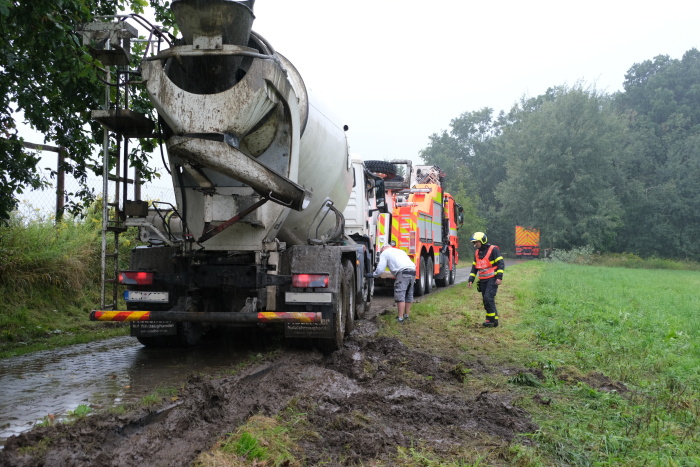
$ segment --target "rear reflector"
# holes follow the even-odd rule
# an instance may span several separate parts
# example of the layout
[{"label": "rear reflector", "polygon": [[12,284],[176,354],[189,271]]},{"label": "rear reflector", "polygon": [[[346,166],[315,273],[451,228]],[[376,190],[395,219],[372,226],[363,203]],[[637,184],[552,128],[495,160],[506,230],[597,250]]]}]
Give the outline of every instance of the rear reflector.
[{"label": "rear reflector", "polygon": [[292,286],[300,288],[327,288],[329,281],[329,275],[325,274],[292,274]]},{"label": "rear reflector", "polygon": [[154,273],[149,272],[137,271],[121,271],[119,274],[119,283],[127,285],[152,285]]}]

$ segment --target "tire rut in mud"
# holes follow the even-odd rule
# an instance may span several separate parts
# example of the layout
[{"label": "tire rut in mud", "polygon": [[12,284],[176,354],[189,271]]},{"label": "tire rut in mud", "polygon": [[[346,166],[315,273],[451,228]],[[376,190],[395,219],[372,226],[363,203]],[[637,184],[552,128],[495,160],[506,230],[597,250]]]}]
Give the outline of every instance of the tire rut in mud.
[{"label": "tire rut in mud", "polygon": [[[9,439],[0,456],[0,465],[68,465],[81,466],[104,465],[136,466],[145,465],[190,465],[200,452],[210,449],[219,437],[234,430],[254,414],[275,416],[293,401],[296,409],[304,412],[315,435],[300,441],[307,466],[325,462],[333,465],[367,463],[374,459],[388,461],[394,458],[398,446],[426,445],[438,453],[471,446],[477,449],[504,445],[519,433],[531,432],[537,429],[526,412],[511,405],[508,393],[467,394],[454,368],[460,363],[406,348],[398,339],[358,335],[347,341],[343,349],[327,357],[315,351],[289,350],[270,361],[247,368],[237,375],[218,378],[191,376],[178,399],[157,412],[141,409],[122,415],[98,414],[68,425],[39,428]],[[472,368],[475,373],[486,371],[475,361]]]}]

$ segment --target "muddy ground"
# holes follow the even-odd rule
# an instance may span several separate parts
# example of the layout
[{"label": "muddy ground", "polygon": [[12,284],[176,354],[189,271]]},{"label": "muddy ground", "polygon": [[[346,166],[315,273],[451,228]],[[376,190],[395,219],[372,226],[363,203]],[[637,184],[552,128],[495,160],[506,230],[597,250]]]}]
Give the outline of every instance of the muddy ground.
[{"label": "muddy ground", "polygon": [[466,366],[472,377],[505,370],[500,368],[486,368],[480,361],[458,362],[407,348],[397,339],[376,336],[378,315],[396,312],[389,298],[376,299],[366,319],[357,322],[356,328],[341,351],[326,356],[312,349],[286,349],[231,376],[217,377],[190,375],[177,399],[165,401],[158,409],[138,407],[122,415],[103,413],[90,416],[73,424],[42,427],[8,439],[4,450],[0,452],[0,466],[84,466],[107,465],[130,466],[188,466],[201,452],[209,450],[221,436],[232,432],[254,414],[274,416],[291,407],[307,416],[311,435],[299,441],[303,465],[393,465],[399,447],[425,447],[435,454],[448,456],[468,448],[485,455],[491,465],[500,463],[498,453],[519,435],[537,430],[527,413],[511,404],[513,395],[506,391],[469,393],[461,382]]}]

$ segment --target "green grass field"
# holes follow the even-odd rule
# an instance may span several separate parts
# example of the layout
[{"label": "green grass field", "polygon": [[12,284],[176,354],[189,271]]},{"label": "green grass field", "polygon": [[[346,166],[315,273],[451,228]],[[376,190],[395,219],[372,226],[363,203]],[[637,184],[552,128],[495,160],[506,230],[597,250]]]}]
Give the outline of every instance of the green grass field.
[{"label": "green grass field", "polygon": [[555,402],[542,411],[531,406],[542,429],[535,437],[539,444],[536,452],[550,460],[579,465],[700,465],[699,421],[700,371],[700,316],[700,273],[692,271],[633,269],[569,265],[562,263],[527,263],[516,269],[522,280],[513,311],[519,323],[511,332],[523,342],[530,342],[521,349],[529,362],[554,375],[567,372],[586,374],[598,373],[623,384],[626,390],[608,391],[594,390],[582,383],[570,384],[555,376],[550,378],[544,388]]},{"label": "green grass field", "polygon": [[[700,271],[634,269],[575,265],[558,262],[528,261],[507,269],[504,283],[497,296],[501,326],[487,333],[478,326],[484,317],[479,294],[462,284],[426,298],[413,307],[411,332],[405,332],[387,318],[384,333],[400,337],[406,344],[467,360],[477,357],[496,367],[517,365],[534,370],[543,376],[539,381],[526,377],[467,379],[465,384],[476,390],[519,391],[519,405],[532,415],[541,430],[529,436],[536,444],[514,443],[508,455],[508,462],[517,465],[700,465],[700,344]],[[472,465],[469,459],[444,460],[451,465]]]}]

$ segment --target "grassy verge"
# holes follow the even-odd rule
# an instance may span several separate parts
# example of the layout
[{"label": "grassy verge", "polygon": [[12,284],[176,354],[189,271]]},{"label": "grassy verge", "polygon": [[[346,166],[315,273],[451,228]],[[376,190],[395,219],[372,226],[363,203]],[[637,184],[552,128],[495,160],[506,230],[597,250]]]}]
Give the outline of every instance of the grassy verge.
[{"label": "grassy verge", "polygon": [[[0,296],[4,297],[0,302],[0,358],[126,334],[128,328],[120,324],[111,325],[89,322],[88,317],[89,311],[98,307],[100,302],[100,217],[89,216],[83,220],[66,219],[56,227],[51,219],[26,221],[15,217],[8,225],[0,226]],[[120,257],[128,259],[129,242],[125,239],[120,243],[125,253]]]}]

